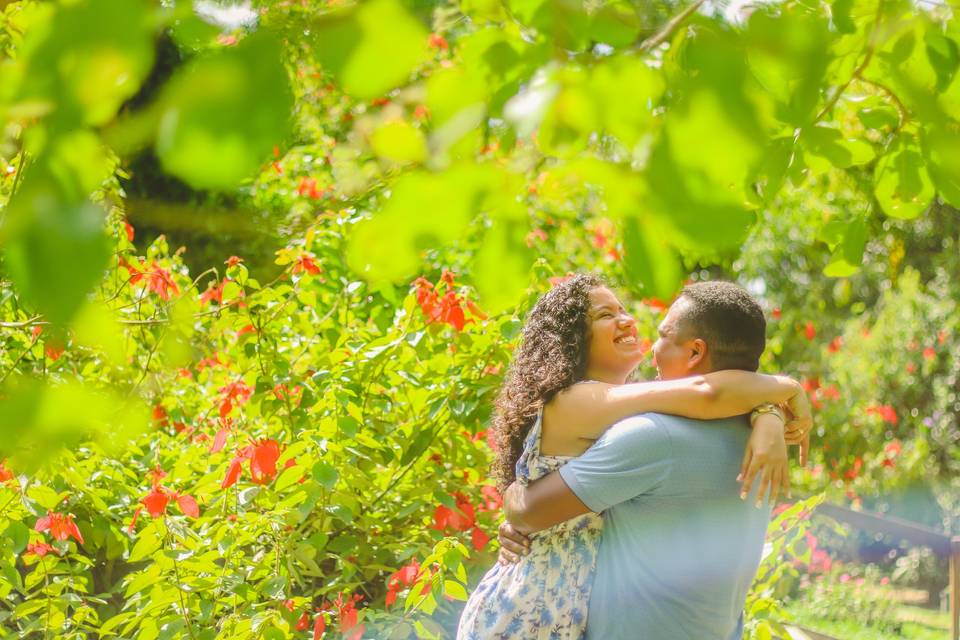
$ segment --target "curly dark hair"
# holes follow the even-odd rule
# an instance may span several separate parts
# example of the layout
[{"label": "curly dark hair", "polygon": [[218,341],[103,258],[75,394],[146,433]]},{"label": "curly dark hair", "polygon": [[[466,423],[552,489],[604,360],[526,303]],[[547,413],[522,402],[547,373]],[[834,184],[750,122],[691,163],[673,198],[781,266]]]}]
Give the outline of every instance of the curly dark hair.
[{"label": "curly dark hair", "polygon": [[551,400],[559,391],[584,378],[588,360],[590,290],[607,285],[598,277],[591,274],[577,274],[558,284],[540,298],[527,317],[518,346],[495,403],[492,428],[497,450],[492,471],[501,492],[515,480],[515,465],[522,452],[525,438],[535,421],[538,410]]}]

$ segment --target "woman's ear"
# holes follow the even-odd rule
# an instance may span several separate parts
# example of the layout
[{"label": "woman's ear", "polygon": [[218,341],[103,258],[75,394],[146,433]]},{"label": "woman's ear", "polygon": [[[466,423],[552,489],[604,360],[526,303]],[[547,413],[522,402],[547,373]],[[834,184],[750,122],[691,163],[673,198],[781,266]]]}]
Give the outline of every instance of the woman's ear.
[{"label": "woman's ear", "polygon": [[707,344],[702,338],[694,338],[690,343],[691,354],[688,360],[687,367],[691,371],[701,366],[706,363],[708,349]]}]

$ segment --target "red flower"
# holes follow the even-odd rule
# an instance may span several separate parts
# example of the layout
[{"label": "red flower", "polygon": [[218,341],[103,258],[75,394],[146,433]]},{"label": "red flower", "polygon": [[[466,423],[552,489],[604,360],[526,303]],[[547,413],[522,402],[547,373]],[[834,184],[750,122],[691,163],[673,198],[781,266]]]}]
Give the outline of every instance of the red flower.
[{"label": "red flower", "polygon": [[126,233],[129,242],[134,242],[135,231],[133,226],[129,222],[125,220],[124,223]]},{"label": "red flower", "polygon": [[[161,267],[154,261],[151,265],[150,271],[146,273],[149,290],[155,293],[163,300],[169,300],[171,296],[171,291],[175,296],[180,294],[179,287],[173,279],[169,271]],[[131,284],[137,281],[131,278]]]},{"label": "red flower", "polygon": [[439,34],[434,33],[429,36],[428,43],[430,47],[442,50],[449,50],[449,44],[443,36]]},{"label": "red flower", "polygon": [[836,400],[840,399],[840,392],[836,385],[831,384],[821,390],[821,394],[825,399]]},{"label": "red flower", "polygon": [[226,475],[221,484],[221,488],[225,489],[231,486],[237,482],[242,471],[242,464],[244,457],[236,456],[231,462]]},{"label": "red flower", "polygon": [[595,248],[603,248],[609,242],[607,237],[601,228],[597,227],[593,232],[593,244]]},{"label": "red flower", "polygon": [[224,262],[228,267],[232,267],[236,266],[244,261],[243,259],[237,256],[232,255]]},{"label": "red flower", "polygon": [[322,190],[318,188],[318,184],[316,179],[311,177],[302,177],[300,180],[297,189],[298,196],[307,196],[312,199],[319,199],[322,195]]},{"label": "red flower", "polygon": [[462,300],[455,292],[448,292],[440,301],[440,320],[452,326],[459,331],[462,331],[466,323],[464,312],[462,305]]},{"label": "red flower", "polygon": [[254,444],[250,456],[250,469],[252,477],[252,482],[260,484],[265,484],[277,476],[277,469],[276,464],[281,452],[279,445],[275,440],[269,439],[260,441]]},{"label": "red flower", "polygon": [[199,517],[199,507],[194,497],[189,495],[181,495],[175,494],[178,506],[183,514],[195,518]]},{"label": "red flower", "polygon": [[397,594],[402,588],[411,586],[415,583],[420,571],[420,566],[418,560],[414,559],[410,564],[404,566],[388,578],[387,585],[387,592],[385,600],[385,606],[390,607],[396,600]]},{"label": "red flower", "polygon": [[666,302],[657,298],[646,298],[641,300],[641,303],[657,311],[661,312],[665,310],[669,307],[669,304]]},{"label": "red flower", "polygon": [[[362,636],[365,626],[363,625],[358,625],[358,612],[354,605],[362,599],[362,595],[356,594],[345,600],[344,600],[342,592],[334,602],[334,604],[338,610],[339,626],[338,630],[350,640],[359,640]],[[348,637],[347,633],[352,631]]]},{"label": "red flower", "polygon": [[553,287],[558,285],[572,278],[573,274],[569,273],[564,276],[556,276],[548,278],[548,283]]},{"label": "red flower", "polygon": [[51,361],[55,361],[59,359],[65,350],[65,347],[54,342],[48,342],[45,346],[44,350],[46,355]]},{"label": "red flower", "polygon": [[28,555],[32,554],[41,558],[43,557],[53,550],[53,547],[45,542],[34,542],[28,543],[26,551],[24,555]]},{"label": "red flower", "polygon": [[466,531],[475,526],[475,512],[473,507],[464,494],[458,493],[453,494],[456,501],[456,509],[452,509],[444,505],[438,505],[435,510],[433,528],[439,531],[453,530],[454,531]]},{"label": "red flower", "polygon": [[225,444],[230,431],[225,427],[221,427],[217,432],[212,445],[209,450],[209,453],[216,453],[222,450]]},{"label": "red flower", "polygon": [[162,487],[155,486],[142,501],[148,512],[152,517],[156,518],[165,514],[166,508],[169,502],[170,497]]},{"label": "red flower", "polygon": [[781,308],[777,307],[772,310],[772,318],[775,320],[780,320],[782,317],[782,313]]},{"label": "red flower", "polygon": [[419,104],[414,108],[413,117],[418,120],[424,120],[429,117],[429,109],[425,105]]},{"label": "red flower", "polygon": [[220,416],[225,417],[230,413],[234,406],[238,406],[248,401],[253,392],[253,388],[246,384],[242,379],[239,379],[222,387],[217,390],[225,396],[221,399],[220,410]]},{"label": "red flower", "polygon": [[479,504],[478,511],[498,512],[502,507],[503,502],[502,497],[495,487],[491,485],[485,485],[480,488],[481,496],[485,499]]},{"label": "red flower", "polygon": [[201,306],[208,304],[211,300],[215,301],[219,304],[222,304],[222,300],[223,292],[226,280],[221,280],[218,284],[213,282],[209,283],[207,290],[201,294],[200,298]]},{"label": "red flower", "polygon": [[856,457],[854,461],[854,465],[844,474],[846,478],[851,479],[856,479],[859,475],[860,471],[862,467],[862,460],[860,457]]},{"label": "red flower", "polygon": [[321,612],[316,614],[313,631],[313,640],[319,640],[323,635],[325,631],[326,625],[325,617],[324,613]]},{"label": "red flower", "polygon": [[472,529],[471,538],[472,544],[477,551],[483,551],[491,538],[477,526]]},{"label": "red flower", "polygon": [[197,368],[200,372],[206,367],[223,366],[226,364],[221,360],[218,352],[214,352],[213,356],[202,359],[197,363]]},{"label": "red flower", "polygon": [[82,536],[75,522],[72,514],[64,514],[48,511],[47,515],[37,520],[35,530],[39,532],[50,531],[50,533],[55,540],[65,541],[68,537],[73,537],[79,544],[85,544]]},{"label": "red flower", "polygon": [[248,333],[255,333],[256,331],[255,327],[251,324],[247,324],[236,332],[235,336],[237,340],[244,335]]},{"label": "red flower", "polygon": [[916,370],[916,365],[912,362],[908,362],[905,368],[908,374],[913,374]]},{"label": "red flower", "polygon": [[898,417],[894,408],[889,405],[881,405],[879,406],[871,406],[866,408],[866,413],[869,415],[877,415],[884,421],[895,426],[898,422]]},{"label": "red flower", "polygon": [[315,275],[320,273],[321,269],[316,263],[313,256],[304,252],[295,262],[292,271],[294,274],[302,272],[306,272]]},{"label": "red flower", "polygon": [[938,344],[944,344],[946,340],[947,335],[945,331],[941,330],[939,330],[937,336]]},{"label": "red flower", "polygon": [[308,612],[305,610],[297,621],[294,628],[298,631],[303,631],[308,629],[310,622],[310,617]]},{"label": "red flower", "polygon": [[816,336],[816,330],[814,325],[812,321],[807,321],[805,328],[805,335],[806,339],[812,341]]},{"label": "red flower", "polygon": [[893,440],[885,446],[885,453],[887,457],[892,458],[897,456],[901,453],[902,449],[902,443],[898,440]]},{"label": "red flower", "polygon": [[936,358],[936,350],[932,347],[928,347],[923,350],[923,357],[928,360]]},{"label": "red flower", "polygon": [[527,234],[525,240],[528,247],[532,247],[538,242],[543,242],[547,240],[548,236],[544,229],[536,228]]},{"label": "red flower", "polygon": [[4,482],[12,479],[15,477],[13,471],[6,468],[6,460],[2,460],[0,463],[0,482]]},{"label": "red flower", "polygon": [[838,336],[833,339],[829,344],[827,348],[829,353],[835,353],[839,351],[843,344],[843,338]]}]

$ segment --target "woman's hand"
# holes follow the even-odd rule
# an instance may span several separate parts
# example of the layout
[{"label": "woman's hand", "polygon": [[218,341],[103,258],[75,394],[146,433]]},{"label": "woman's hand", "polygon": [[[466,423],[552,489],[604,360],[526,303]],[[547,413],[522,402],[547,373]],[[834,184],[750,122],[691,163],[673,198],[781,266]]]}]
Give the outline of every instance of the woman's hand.
[{"label": "woman's hand", "polygon": [[529,551],[530,540],[508,522],[504,521],[499,528],[498,538],[501,546],[500,549],[498,562],[503,565],[513,564],[519,562],[521,556],[525,556]]},{"label": "woman's hand", "polygon": [[756,507],[760,507],[765,496],[769,491],[770,503],[774,504],[782,489],[789,496],[790,485],[788,459],[784,434],[785,426],[781,417],[774,413],[765,413],[756,417],[744,455],[738,480],[742,482],[741,499],[745,499],[751,488],[756,477],[761,476],[756,496]]}]

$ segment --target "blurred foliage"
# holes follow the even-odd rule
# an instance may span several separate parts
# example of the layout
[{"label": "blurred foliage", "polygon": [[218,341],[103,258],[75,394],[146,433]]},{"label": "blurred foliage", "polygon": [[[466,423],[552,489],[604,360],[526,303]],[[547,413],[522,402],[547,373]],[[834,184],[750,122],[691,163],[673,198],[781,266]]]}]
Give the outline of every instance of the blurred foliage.
[{"label": "blurred foliage", "polygon": [[[960,180],[960,89],[957,21],[945,5],[894,0],[837,0],[831,3],[774,2],[737,11],[719,3],[517,0],[219,3],[134,0],[22,1],[0,4],[0,451],[0,518],[1,624],[11,632],[69,637],[285,637],[329,624],[349,637],[363,625],[376,637],[442,636],[453,626],[466,585],[493,560],[487,541],[500,515],[485,474],[490,453],[482,432],[524,314],[551,277],[573,270],[601,271],[643,303],[632,304],[644,335],[653,338],[659,310],[685,280],[724,276],[743,281],[768,307],[771,337],[763,368],[800,375],[818,407],[818,446],[811,469],[795,475],[802,488],[883,510],[898,508],[893,493],[928,484],[944,528],[960,529],[957,328]],[[794,547],[792,537],[769,559],[751,596],[752,634],[775,634],[777,559]],[[34,529],[47,513],[73,515],[83,539]]]}]

